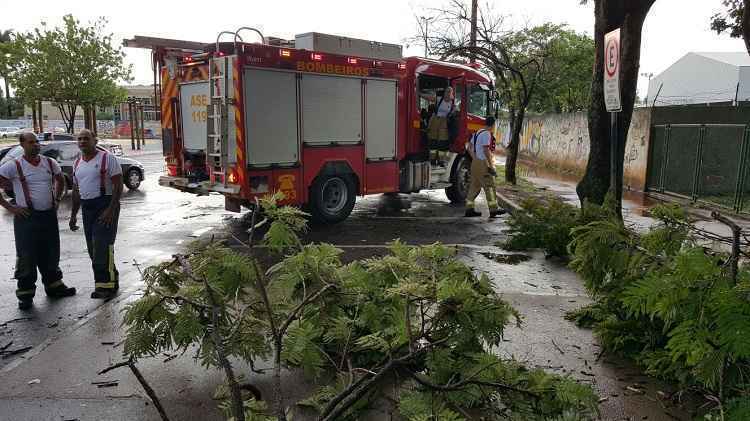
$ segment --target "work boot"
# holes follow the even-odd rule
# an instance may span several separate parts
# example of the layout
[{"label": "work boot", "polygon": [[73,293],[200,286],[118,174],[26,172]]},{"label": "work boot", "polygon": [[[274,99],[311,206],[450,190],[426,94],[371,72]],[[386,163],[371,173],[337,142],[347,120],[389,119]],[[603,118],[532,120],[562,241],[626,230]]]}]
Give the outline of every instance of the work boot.
[{"label": "work boot", "polygon": [[117,289],[103,288],[96,288],[91,294],[91,299],[101,299],[108,300],[114,298],[117,294]]},{"label": "work boot", "polygon": [[503,209],[499,209],[495,210],[491,210],[490,213],[490,219],[493,219],[506,213],[508,213]]},{"label": "work boot", "polygon": [[73,287],[69,287],[64,284],[62,284],[54,288],[49,289],[45,289],[46,294],[48,297],[55,298],[69,297],[76,294],[76,289]]},{"label": "work boot", "polygon": [[20,310],[28,310],[32,308],[33,304],[33,300],[19,300],[18,302],[18,306]]},{"label": "work boot", "polygon": [[470,208],[465,211],[465,217],[480,217],[481,215],[481,213],[475,211],[473,208]]}]

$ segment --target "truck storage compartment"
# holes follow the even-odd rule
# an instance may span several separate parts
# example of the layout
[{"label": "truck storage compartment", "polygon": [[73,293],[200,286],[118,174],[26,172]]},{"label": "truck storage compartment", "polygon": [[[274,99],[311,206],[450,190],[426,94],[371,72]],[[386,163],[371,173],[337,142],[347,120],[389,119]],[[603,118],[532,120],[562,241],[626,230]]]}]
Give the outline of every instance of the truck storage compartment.
[{"label": "truck storage compartment", "polygon": [[366,116],[365,123],[365,135],[366,157],[370,161],[381,160],[393,160],[396,155],[396,140],[397,134],[396,129],[397,107],[397,85],[395,81],[377,80],[370,79],[366,81],[365,96],[365,112]]},{"label": "truck storage compartment", "polygon": [[418,192],[422,189],[430,188],[430,163],[426,161],[402,161],[400,171],[400,191],[403,193],[409,193]]},{"label": "truck storage compartment", "polygon": [[335,144],[357,144],[362,142],[362,81],[356,78],[302,74],[301,79],[302,125],[303,141],[306,146],[325,146]]},{"label": "truck storage compartment", "polygon": [[247,165],[260,167],[273,165],[278,166],[290,166],[295,165],[299,162],[297,95],[297,81],[294,73],[281,71],[272,71],[248,68],[244,72],[245,129],[247,149]]}]

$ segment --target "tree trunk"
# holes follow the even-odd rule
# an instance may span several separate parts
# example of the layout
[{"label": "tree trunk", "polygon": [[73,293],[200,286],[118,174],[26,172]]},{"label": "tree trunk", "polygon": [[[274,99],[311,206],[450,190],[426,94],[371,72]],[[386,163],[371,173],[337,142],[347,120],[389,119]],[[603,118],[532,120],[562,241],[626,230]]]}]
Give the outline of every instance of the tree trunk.
[{"label": "tree trunk", "polygon": [[6,75],[3,79],[4,81],[5,95],[7,103],[7,118],[10,119],[12,118],[12,110],[11,99],[9,90],[9,86],[7,77]]},{"label": "tree trunk", "polygon": [[83,105],[84,119],[84,128],[91,130],[91,110],[90,106],[87,105]]},{"label": "tree trunk", "polygon": [[747,51],[750,53],[750,13],[746,12],[750,9],[750,0],[743,0],[744,7],[743,11],[742,22],[742,31],[743,37]]},{"label": "tree trunk", "polygon": [[505,181],[513,185],[517,184],[517,179],[516,170],[520,144],[520,136],[524,120],[525,110],[517,111],[510,111],[510,125],[511,135],[509,144],[507,148],[508,151],[506,159],[505,170]]},{"label": "tree trunk", "polygon": [[66,122],[66,126],[68,134],[73,134],[74,132],[74,125],[76,117],[77,108],[77,104],[68,104],[67,106],[68,108],[69,118]]},{"label": "tree trunk", "polygon": [[[591,91],[591,100],[588,119],[589,123],[590,145],[589,157],[585,175],[577,187],[577,193],[581,202],[587,201],[601,205],[609,189],[611,165],[610,117],[605,107],[603,85],[604,61],[604,35],[611,31],[621,27],[621,58],[620,75],[622,110],[619,134],[624,143],[627,136],[635,103],[640,57],[642,28],[646,17],[655,0],[595,0],[595,66]],[[624,147],[619,150],[617,160],[624,161]]]},{"label": "tree trunk", "polygon": [[38,116],[36,102],[37,101],[33,101],[31,105],[32,110],[33,128],[33,129],[35,133],[40,133],[38,121]]},{"label": "tree trunk", "polygon": [[42,101],[35,101],[35,106],[36,104],[37,110],[38,124],[39,132],[42,133],[44,132],[44,119]]}]

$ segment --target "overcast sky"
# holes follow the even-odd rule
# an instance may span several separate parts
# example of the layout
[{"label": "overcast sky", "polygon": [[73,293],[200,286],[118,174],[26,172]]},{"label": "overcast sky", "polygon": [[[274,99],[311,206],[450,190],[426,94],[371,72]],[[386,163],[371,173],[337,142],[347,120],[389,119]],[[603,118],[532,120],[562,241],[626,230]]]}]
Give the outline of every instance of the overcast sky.
[{"label": "overcast sky", "polygon": [[[92,1],[30,0],[15,2],[0,0],[0,29],[31,30],[43,20],[55,25],[60,24],[62,15],[70,13],[86,22],[102,15],[109,19],[109,29],[118,41],[136,35],[142,35],[208,42],[214,41],[218,32],[245,26],[257,27],[267,36],[275,36],[292,39],[295,34],[316,31],[392,43],[402,43],[417,32],[416,15],[429,14],[429,9],[444,6],[448,0],[379,0],[370,2],[321,0],[292,1],[286,0],[264,1],[166,1],[162,0]],[[743,42],[716,35],[709,30],[710,16],[721,9],[721,0],[657,0],[646,22],[643,39],[642,72],[659,73],[689,51],[744,51]],[[579,6],[579,0],[480,0],[481,5],[490,5],[495,12],[511,16],[513,22],[537,24],[545,22],[566,23],[573,29],[591,34],[593,30],[593,6]],[[152,83],[149,54],[142,50],[126,49],[128,63],[134,64],[135,83]],[[405,55],[421,55],[423,50],[419,44],[405,48]],[[645,92],[647,83],[642,78],[638,91]]]}]

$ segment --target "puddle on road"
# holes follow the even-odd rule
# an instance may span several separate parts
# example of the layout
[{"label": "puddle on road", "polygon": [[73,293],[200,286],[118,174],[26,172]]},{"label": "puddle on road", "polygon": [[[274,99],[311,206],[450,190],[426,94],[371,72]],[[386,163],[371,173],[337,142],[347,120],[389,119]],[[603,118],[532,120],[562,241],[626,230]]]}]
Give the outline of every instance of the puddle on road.
[{"label": "puddle on road", "polygon": [[531,256],[524,254],[500,254],[485,252],[479,253],[486,258],[494,261],[501,264],[515,265],[531,260]]}]

